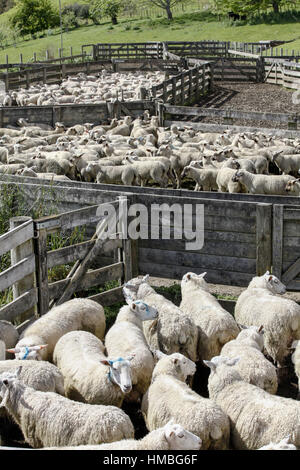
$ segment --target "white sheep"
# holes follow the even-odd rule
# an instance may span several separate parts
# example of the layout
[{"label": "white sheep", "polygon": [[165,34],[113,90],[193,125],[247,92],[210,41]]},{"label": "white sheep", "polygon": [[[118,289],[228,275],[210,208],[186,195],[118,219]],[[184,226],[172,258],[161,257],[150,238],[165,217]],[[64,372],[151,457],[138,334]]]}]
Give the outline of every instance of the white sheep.
[{"label": "white sheep", "polygon": [[257,386],[272,394],[276,394],[278,386],[277,374],[276,367],[269,361],[265,357],[262,352],[264,345],[264,331],[262,325],[261,327],[251,326],[242,330],[235,339],[230,341],[223,346],[220,355],[230,358],[240,357],[235,367],[237,369],[244,381]]},{"label": "white sheep", "polygon": [[158,351],[156,353],[159,359],[154,369],[153,374],[152,382],[147,392],[143,397],[141,410],[142,410],[148,430],[152,431],[166,424],[171,417],[189,431],[201,438],[203,450],[210,449],[228,449],[230,433],[230,424],[227,416],[218,405],[208,398],[204,398],[192,390],[185,382],[188,376],[193,376],[196,369],[195,363],[185,357],[181,354],[175,353],[168,356]]},{"label": "white sheep", "polygon": [[179,352],[194,361],[197,359],[198,329],[192,321],[183,311],[172,302],[156,292],[150,285],[148,281],[149,275],[147,275],[142,278],[135,278],[124,284],[123,291],[125,299],[128,304],[137,299],[142,300],[152,307],[158,310],[158,320],[143,322],[143,328],[146,339],[149,345],[152,350],[158,349],[168,354]]},{"label": "white sheep", "polygon": [[8,378],[0,376],[0,394],[2,398],[1,407],[5,407],[9,414],[20,428],[27,443],[34,448],[60,446],[71,446],[106,443],[134,437],[134,428],[130,419],[122,410],[115,406],[93,405],[76,402],[52,392],[41,392],[25,385],[18,379],[20,372],[20,367],[14,375]]},{"label": "white sheep", "polygon": [[50,311],[39,318],[24,330],[16,346],[18,348],[47,344],[47,348],[41,349],[39,353],[40,357],[44,360],[51,360],[54,348],[59,338],[70,331],[79,330],[83,330],[88,331],[96,335],[99,339],[103,340],[105,332],[106,323],[103,306],[92,300],[87,298],[77,298],[68,301],[51,309]]},{"label": "white sheep", "polygon": [[190,165],[185,167],[181,174],[181,179],[188,177],[192,179],[196,182],[195,191],[201,190],[206,191],[217,190],[218,188],[216,181],[218,173],[218,169],[208,168],[202,169],[193,167],[193,162],[191,162]]},{"label": "white sheep", "polygon": [[294,370],[298,380],[298,397],[296,398],[300,399],[300,341],[298,340],[296,340],[292,343],[291,347],[294,351],[291,357],[292,362],[294,366]]},{"label": "white sheep", "polygon": [[65,387],[65,395],[70,399],[92,404],[112,405],[121,407],[125,394],[130,392],[132,387],[131,372],[131,365],[132,357],[120,357],[120,355],[114,355],[115,359],[106,357],[104,345],[101,340],[91,333],[84,331],[72,331],[62,336],[56,344],[53,354],[53,361],[57,366],[63,375]]},{"label": "white sheep", "polygon": [[134,355],[133,360],[131,362],[131,372],[133,389],[128,398],[137,401],[147,390],[150,384],[154,365],[154,361],[153,356],[150,350],[143,332],[143,322],[153,320],[158,317],[158,312],[155,308],[151,307],[141,300],[136,300],[127,305],[123,306],[120,310],[114,324],[107,333],[105,337],[105,345],[108,356],[115,357],[118,355]]},{"label": "white sheep", "polygon": [[290,437],[288,437],[283,439],[279,442],[278,443],[272,442],[256,450],[297,450],[296,446],[293,444],[289,443]]},{"label": "white sheep", "polygon": [[219,354],[224,344],[236,338],[240,330],[234,318],[220,305],[218,301],[213,295],[209,293],[208,286],[204,278],[206,273],[198,275],[194,273],[190,272],[184,275],[181,282],[181,288],[182,300],[180,305],[180,309],[191,318],[194,323],[199,329],[198,356],[199,360],[208,359]]},{"label": "white sheep", "polygon": [[216,182],[218,187],[218,191],[221,192],[238,193],[245,192],[243,185],[239,182],[234,182],[233,178],[236,173],[236,170],[229,168],[224,167],[226,168],[221,168],[218,172]]},{"label": "white sheep", "polygon": [[145,451],[154,450],[166,451],[175,450],[200,450],[202,442],[200,438],[194,434],[188,431],[182,426],[173,422],[175,420],[171,420],[164,426],[154,430],[141,439],[140,440],[128,439],[124,439],[120,441],[107,444],[79,446],[75,447],[52,447],[41,449],[44,450],[122,450],[141,450]]},{"label": "white sheep", "polygon": [[99,164],[99,167],[97,169],[97,174],[96,181],[97,183],[116,184],[122,184],[130,186],[132,185],[136,185],[138,180],[138,173],[136,169],[131,165],[120,165],[106,166]]},{"label": "white sheep", "polygon": [[273,155],[273,157],[271,160],[278,168],[282,173],[283,175],[296,174],[297,176],[300,166],[300,154],[286,155],[279,153],[275,154],[277,155]]},{"label": "white sheep", "polygon": [[263,276],[254,277],[249,284],[247,289],[241,293],[236,303],[234,315],[237,322],[246,326],[264,326],[264,344],[266,352],[279,365],[283,365],[284,360],[290,353],[290,346],[292,341],[300,338],[300,307],[295,301],[279,296],[286,292],[286,288],[279,280],[276,276],[272,275],[267,271]]},{"label": "white sheep", "polygon": [[3,348],[3,344],[2,346],[0,354],[0,360],[5,359],[5,357],[10,358],[11,356],[5,354],[5,349],[11,348],[15,346],[19,338],[19,334],[15,326],[11,323],[5,320],[0,320],[0,340],[4,345],[4,351]]},{"label": "white sheep", "polygon": [[286,195],[286,184],[294,177],[287,175],[268,175],[254,174],[249,172],[245,170],[238,170],[232,177],[232,181],[235,183],[242,183],[247,189],[250,194],[259,194],[282,195]]},{"label": "white sheep", "polygon": [[231,439],[234,449],[243,450],[254,450],[273,442],[277,442],[288,436],[292,436],[291,441],[296,447],[300,447],[300,403],[292,399],[270,394],[261,388],[244,381],[234,366],[240,358],[231,359],[218,356],[209,361],[205,361],[206,365],[211,369],[208,382],[209,397],[216,402],[229,417],[231,425]]},{"label": "white sheep", "polygon": [[296,179],[292,180],[289,180],[285,188],[285,190],[289,195],[294,196],[300,196],[300,179]]}]

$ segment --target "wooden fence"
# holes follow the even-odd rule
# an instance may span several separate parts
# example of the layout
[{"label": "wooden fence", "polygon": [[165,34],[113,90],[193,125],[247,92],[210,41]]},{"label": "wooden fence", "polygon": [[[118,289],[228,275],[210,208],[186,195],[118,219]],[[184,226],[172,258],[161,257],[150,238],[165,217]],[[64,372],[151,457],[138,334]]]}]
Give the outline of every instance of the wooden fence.
[{"label": "wooden fence", "polygon": [[[238,126],[240,120],[261,121],[265,121],[269,123],[273,123],[275,122],[285,126],[292,131],[296,131],[300,126],[300,115],[297,113],[283,114],[285,113],[269,113],[241,111],[237,110],[212,108],[180,106],[174,106],[167,104],[160,104],[160,112],[162,125],[168,127],[173,124],[177,124],[179,126],[190,125],[192,118],[195,125],[204,118],[223,119],[223,124],[227,126]],[[292,133],[292,136],[297,135]]]},{"label": "wooden fence", "polygon": [[[59,201],[59,210],[63,211],[106,202],[115,199],[116,195],[123,194],[127,197],[129,204],[142,204],[148,212],[148,224],[144,227],[148,236],[140,240],[132,251],[132,272],[143,274],[148,273],[152,276],[175,279],[181,279],[182,275],[189,271],[199,272],[208,271],[208,282],[230,285],[246,286],[252,277],[272,269],[278,277],[286,280],[288,290],[299,290],[300,255],[300,211],[297,198],[281,196],[260,196],[252,195],[145,188],[74,182],[47,182],[33,178],[25,178],[13,176],[8,179],[22,191],[28,204],[32,204],[41,185],[51,187],[51,193],[46,193],[45,204],[53,199],[53,191]],[[179,228],[168,211],[164,216],[164,221],[170,217],[170,237],[165,238],[159,228],[161,222],[159,217],[155,220],[149,215],[153,209],[155,215],[161,214],[162,204],[166,204],[170,208],[177,206],[183,213],[188,204],[192,211],[187,218],[190,223],[182,236]],[[186,250],[186,244],[191,233],[191,227],[196,228],[196,205],[204,206],[204,245],[202,249]],[[282,224],[278,216],[278,205],[284,206]],[[4,184],[6,177],[0,176],[0,184]]]},{"label": "wooden fence", "polygon": [[211,89],[212,83],[212,75],[211,68],[209,63],[204,63],[203,65],[194,67],[186,71],[180,73],[164,81],[160,84],[152,87],[150,91],[151,97],[153,99],[160,99],[165,103],[180,104],[185,105],[183,104],[191,103],[198,99],[202,95],[206,94]]},{"label": "wooden fence", "polygon": [[296,57],[300,58],[300,50],[290,50],[279,46],[294,42],[292,41],[273,41],[247,42],[248,43],[238,42],[231,42],[228,53],[230,54],[236,52],[255,54],[258,54],[267,57],[285,57],[288,59],[293,59]]},{"label": "wooden fence", "polygon": [[165,58],[165,52],[167,51],[186,58],[197,58],[205,56],[227,56],[227,51],[230,46],[230,42],[206,40],[208,41],[188,42],[177,42],[173,41],[159,42],[125,43],[103,43],[83,45],[82,48],[82,53],[87,52],[92,54],[93,60],[121,59],[152,58],[162,59]]},{"label": "wooden fence", "polygon": [[269,61],[265,63],[265,82],[283,86],[287,88],[296,89],[300,90],[300,64],[295,62],[279,61],[275,60],[271,62]]},{"label": "wooden fence", "polygon": [[[12,321],[17,319],[20,324],[18,328],[21,332],[32,319],[47,312],[52,306],[60,304],[70,299],[77,291],[81,293],[95,287],[105,286],[107,282],[118,281],[119,286],[88,297],[106,306],[113,304],[122,299],[122,284],[133,277],[131,249],[131,241],[127,239],[122,239],[122,226],[127,220],[127,197],[121,197],[109,202],[110,207],[115,207],[115,233],[110,233],[110,238],[106,239],[102,236],[111,220],[112,216],[103,215],[107,204],[102,205],[103,209],[100,214],[101,205],[98,204],[34,220],[27,217],[25,222],[20,218],[11,219],[14,228],[0,237],[0,256],[11,250],[11,267],[0,274],[0,291],[4,291],[13,285],[13,300],[0,309],[0,319]],[[62,248],[48,250],[48,237],[54,234],[68,234],[75,228],[84,226],[93,227],[95,232],[93,237],[80,243],[74,243]],[[49,282],[49,270],[62,265],[69,265],[73,265],[66,278],[55,282]],[[97,263],[102,266],[94,268]]]}]

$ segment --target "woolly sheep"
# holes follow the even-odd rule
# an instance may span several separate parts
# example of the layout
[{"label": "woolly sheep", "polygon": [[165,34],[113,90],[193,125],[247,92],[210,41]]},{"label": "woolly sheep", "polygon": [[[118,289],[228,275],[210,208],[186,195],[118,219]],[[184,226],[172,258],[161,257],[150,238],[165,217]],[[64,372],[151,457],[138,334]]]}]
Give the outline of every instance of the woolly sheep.
[{"label": "woolly sheep", "polygon": [[121,183],[125,185],[135,185],[138,178],[138,173],[135,168],[130,165],[126,165],[105,166],[99,165],[96,179],[97,183],[116,184]]},{"label": "woolly sheep", "polygon": [[[154,365],[153,355],[149,349],[146,339],[143,332],[143,322],[156,319],[159,311],[140,300],[136,300],[127,305],[123,306],[120,310],[114,324],[106,334],[105,341],[106,351],[109,356],[116,357],[119,353],[123,356],[130,355],[134,356],[131,362],[131,369],[133,390],[130,396],[134,401],[138,400],[147,390],[150,384]],[[130,398],[127,395],[126,399]]]},{"label": "woolly sheep", "polygon": [[235,183],[242,183],[247,189],[250,194],[261,194],[282,195],[286,195],[286,185],[293,177],[286,175],[265,175],[253,174],[245,170],[239,170],[232,176],[232,181]]},{"label": "woolly sheep", "polygon": [[289,442],[290,437],[289,437],[282,439],[280,442],[276,443],[272,442],[258,449],[259,450],[297,450],[296,446],[290,443]]},{"label": "woolly sheep", "polygon": [[145,450],[159,450],[163,451],[174,450],[200,450],[202,442],[199,437],[185,429],[179,424],[173,423],[173,419],[166,424],[166,425],[151,432],[141,439],[140,440],[126,439],[108,444],[81,446],[73,447],[45,448],[41,450]]},{"label": "woolly sheep", "polygon": [[209,397],[222,408],[223,412],[228,415],[231,425],[231,439],[234,449],[243,450],[254,450],[273,442],[277,442],[288,436],[292,436],[291,441],[296,447],[300,447],[300,403],[292,399],[270,394],[259,387],[245,382],[234,366],[240,358],[231,359],[218,356],[209,361],[205,361],[206,365],[211,369],[208,382]]},{"label": "woolly sheep", "polygon": [[88,331],[96,335],[99,339],[103,340],[106,326],[104,311],[103,307],[93,300],[85,298],[77,298],[68,301],[51,309],[50,311],[38,319],[23,331],[15,348],[19,348],[44,344],[49,345],[40,351],[40,357],[44,360],[51,360],[54,348],[59,338],[70,331],[77,330],[83,330]]},{"label": "woolly sheep", "polygon": [[147,275],[142,278],[135,278],[124,284],[123,291],[126,302],[129,303],[137,299],[142,300],[152,307],[158,310],[158,319],[153,322],[144,322],[143,325],[144,334],[149,345],[152,350],[158,349],[168,354],[179,352],[194,361],[197,359],[198,330],[196,326],[184,312],[170,301],[163,296],[159,294],[149,285],[148,281],[149,275]]},{"label": "woolly sheep", "polygon": [[[0,351],[0,360],[5,359],[5,357],[10,358],[12,354],[5,354],[5,349],[11,348],[15,346],[19,338],[19,334],[15,326],[11,323],[5,320],[0,320],[0,342],[3,342],[4,346],[2,345],[1,349],[2,353]],[[4,347],[4,351],[3,352],[3,347]]]},{"label": "woolly sheep", "polygon": [[294,349],[294,351],[291,357],[292,362],[294,366],[295,373],[297,377],[298,381],[298,397],[296,398],[300,399],[300,344],[299,340],[294,340],[291,346],[291,349]]},{"label": "woolly sheep", "polygon": [[1,407],[5,407],[9,414],[19,426],[27,443],[34,448],[60,446],[70,446],[107,443],[124,439],[130,439],[134,437],[134,428],[130,419],[121,409],[113,406],[93,405],[76,402],[52,392],[40,392],[23,384],[18,378],[20,374],[20,367],[14,376],[7,378],[0,376],[0,394],[2,398]]},{"label": "woolly sheep", "polygon": [[246,326],[264,326],[264,344],[267,354],[280,365],[283,365],[284,358],[290,354],[289,346],[293,340],[300,339],[300,307],[295,301],[278,296],[285,293],[286,289],[276,276],[272,275],[267,271],[263,276],[254,277],[249,284],[247,289],[241,293],[236,303],[234,315],[237,322]]},{"label": "woolly sheep", "polygon": [[289,180],[285,188],[285,190],[289,195],[294,196],[300,196],[300,179],[295,179],[297,180]]},{"label": "woolly sheep", "polygon": [[101,340],[91,333],[84,331],[72,331],[62,336],[56,344],[53,354],[53,361],[57,366],[63,375],[65,386],[65,395],[70,399],[91,404],[113,405],[120,408],[123,402],[125,393],[129,393],[132,387],[131,374],[131,361],[133,357],[123,358],[116,354],[115,359],[108,359],[105,355],[105,349]]},{"label": "woolly sheep", "polygon": [[193,179],[196,183],[195,190],[201,190],[206,191],[217,190],[218,188],[216,181],[218,173],[218,169],[199,169],[192,166],[193,161],[189,166],[186,166],[181,174],[181,179],[187,176]]},{"label": "woolly sheep", "polygon": [[154,369],[153,374],[152,383],[143,398],[141,408],[148,430],[152,431],[166,424],[171,417],[189,431],[201,438],[203,450],[212,449],[216,449],[220,450],[227,449],[229,445],[230,429],[229,419],[219,406],[215,404],[212,400],[202,397],[192,390],[185,382],[188,376],[193,376],[196,369],[195,363],[178,353],[175,353],[168,356],[158,351],[156,353],[159,359]]},{"label": "woolly sheep", "polygon": [[265,357],[262,352],[264,345],[264,331],[262,327],[251,326],[242,330],[235,339],[230,341],[223,346],[220,355],[230,358],[239,357],[239,360],[235,367],[237,369],[244,381],[257,386],[272,394],[276,394],[278,386],[277,374],[275,366],[269,361]]},{"label": "woolly sheep", "polygon": [[236,170],[229,168],[224,167],[226,168],[221,168],[218,172],[216,182],[218,187],[218,191],[220,192],[224,192],[235,193],[245,192],[241,183],[239,182],[234,182],[232,177],[236,174]]},{"label": "woolly sheep", "polygon": [[199,275],[189,272],[184,275],[181,282],[181,288],[182,300],[179,308],[190,317],[199,330],[198,355],[199,359],[209,359],[219,354],[224,344],[236,338],[240,330],[234,318],[222,307],[214,296],[209,293],[207,284],[204,278],[205,273]]},{"label": "woolly sheep", "polygon": [[295,154],[291,155],[286,155],[279,153],[275,154],[271,160],[271,161],[275,163],[275,164],[282,173],[283,175],[296,174],[297,176],[300,166],[300,153],[299,155]]}]

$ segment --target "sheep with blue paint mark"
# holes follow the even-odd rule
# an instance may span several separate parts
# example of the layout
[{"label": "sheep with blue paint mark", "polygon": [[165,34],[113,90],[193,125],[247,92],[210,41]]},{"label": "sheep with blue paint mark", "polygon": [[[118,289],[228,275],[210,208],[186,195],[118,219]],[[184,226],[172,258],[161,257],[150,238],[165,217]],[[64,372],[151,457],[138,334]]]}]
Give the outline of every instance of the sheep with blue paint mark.
[{"label": "sheep with blue paint mark", "polygon": [[134,356],[131,362],[131,369],[133,389],[131,393],[124,399],[132,401],[138,401],[147,390],[149,388],[154,367],[154,359],[143,332],[143,322],[156,319],[158,315],[157,309],[138,299],[122,307],[118,314],[115,322],[106,335],[105,340],[106,351],[109,356],[114,357],[118,354],[122,354],[123,356],[132,355]]},{"label": "sheep with blue paint mark", "polygon": [[105,354],[105,349],[101,340],[91,333],[84,331],[73,331],[62,336],[55,346],[53,357],[54,362],[61,372],[64,378],[65,390],[65,394],[68,398],[86,403],[92,404],[113,405],[121,408],[126,393],[127,394],[132,390],[131,367],[133,356],[128,354],[123,356],[118,352],[113,356],[107,358]]}]

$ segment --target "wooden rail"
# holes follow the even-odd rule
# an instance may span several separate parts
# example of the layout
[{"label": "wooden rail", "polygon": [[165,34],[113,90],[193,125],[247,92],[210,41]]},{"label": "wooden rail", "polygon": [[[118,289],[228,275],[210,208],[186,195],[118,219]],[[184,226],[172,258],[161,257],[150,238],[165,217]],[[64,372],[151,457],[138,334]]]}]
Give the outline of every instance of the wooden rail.
[{"label": "wooden rail", "polygon": [[[118,231],[127,216],[127,198],[122,196],[109,202],[110,208],[114,206],[116,215],[116,233],[107,238],[101,236],[111,221],[108,215],[99,216],[99,204],[33,220],[29,218],[24,222],[0,237],[0,251],[1,255],[11,250],[12,261],[16,261],[11,267],[0,273],[0,292],[12,286],[18,287],[18,292],[13,301],[0,308],[0,319],[15,321],[21,318],[22,322],[18,329],[22,330],[26,324],[38,315],[43,315],[53,306],[70,299],[74,293],[86,291],[94,287],[105,286],[106,282],[115,281],[124,282],[133,276],[133,271],[131,256],[131,240],[122,239],[122,232]],[[48,249],[47,239],[49,235],[60,233],[67,234],[76,227],[80,227],[88,225],[96,230],[94,237],[81,243],[75,243],[66,247],[53,250]],[[91,297],[104,305],[109,305],[123,299],[121,287],[111,289],[111,295],[106,291]],[[49,282],[49,270],[61,265],[68,265],[73,262],[71,270],[66,278],[55,282]],[[32,253],[28,254],[28,243],[30,243]],[[27,283],[30,275],[31,284]],[[27,278],[26,290],[24,283]],[[103,211],[108,205],[104,204]],[[101,264],[95,268],[96,263]]]},{"label": "wooden rail", "polygon": [[300,90],[300,64],[293,62],[272,60],[265,63],[265,82],[283,86],[287,88],[293,89]]}]

